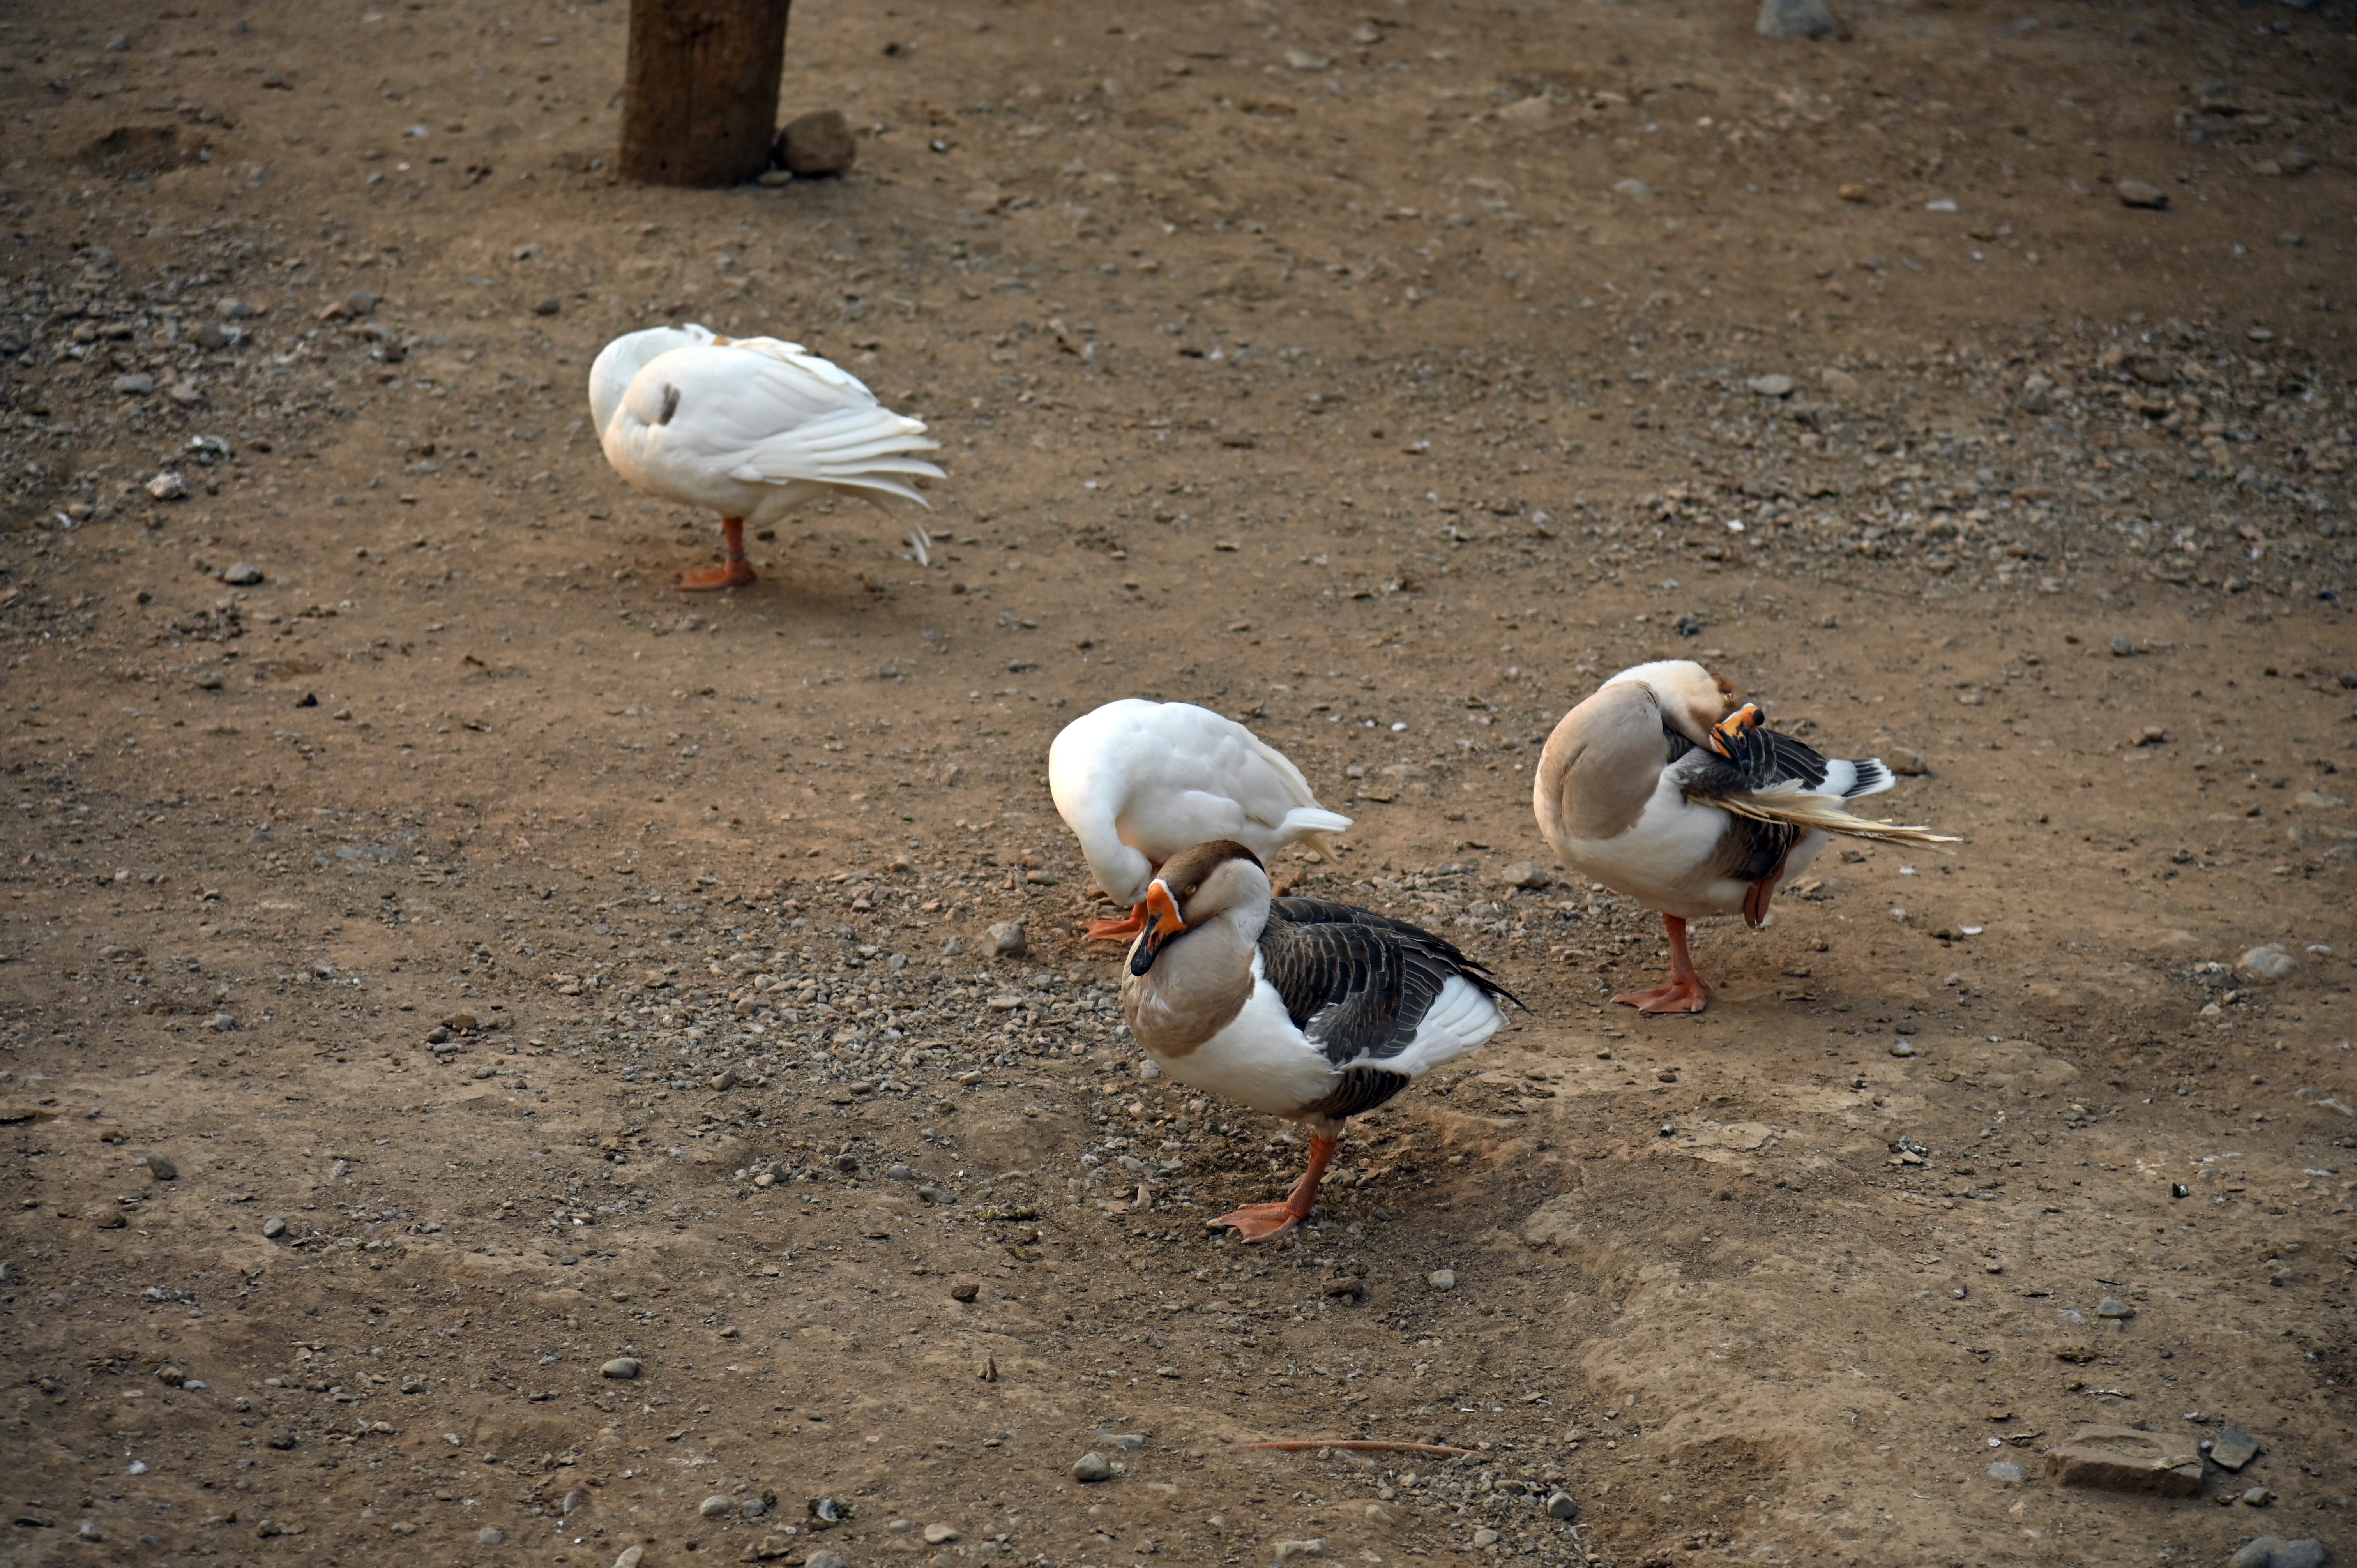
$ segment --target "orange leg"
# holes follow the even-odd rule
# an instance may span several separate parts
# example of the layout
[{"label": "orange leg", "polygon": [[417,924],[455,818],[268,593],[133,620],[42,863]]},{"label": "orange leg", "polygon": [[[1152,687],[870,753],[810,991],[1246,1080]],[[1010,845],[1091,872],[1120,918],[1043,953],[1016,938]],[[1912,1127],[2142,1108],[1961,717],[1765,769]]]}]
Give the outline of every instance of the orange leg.
[{"label": "orange leg", "polygon": [[1672,965],[1670,981],[1664,985],[1615,996],[1616,1003],[1631,1005],[1646,1014],[1680,1012],[1699,1014],[1706,1008],[1710,993],[1693,966],[1686,942],[1686,921],[1680,917],[1663,915],[1670,946]]},{"label": "orange leg", "polygon": [[1270,1240],[1294,1228],[1311,1215],[1322,1177],[1338,1146],[1335,1139],[1312,1135],[1308,1167],[1284,1202],[1248,1205],[1207,1222],[1212,1228],[1233,1228],[1246,1244]]},{"label": "orange leg", "polygon": [[748,585],[756,581],[756,575],[748,561],[744,546],[742,518],[723,518],[726,559],[723,566],[681,575],[677,586],[684,590],[700,591]]},{"label": "orange leg", "polygon": [[1084,940],[1129,942],[1146,928],[1146,907],[1141,904],[1134,907],[1127,917],[1119,920],[1092,920],[1084,932]]}]

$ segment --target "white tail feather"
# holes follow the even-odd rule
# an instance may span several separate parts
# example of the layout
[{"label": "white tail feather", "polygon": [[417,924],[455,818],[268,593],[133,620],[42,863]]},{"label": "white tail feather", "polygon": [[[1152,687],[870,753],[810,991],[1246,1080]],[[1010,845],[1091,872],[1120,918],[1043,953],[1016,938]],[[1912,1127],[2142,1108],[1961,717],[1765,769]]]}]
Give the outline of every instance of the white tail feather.
[{"label": "white tail feather", "polygon": [[1845,809],[1839,800],[1803,792],[1794,786],[1717,798],[1710,802],[1736,815],[1764,822],[1781,822],[1804,829],[1887,843],[1938,844],[1963,842],[1957,836],[1934,833],[1923,826],[1900,824],[1857,816]]}]

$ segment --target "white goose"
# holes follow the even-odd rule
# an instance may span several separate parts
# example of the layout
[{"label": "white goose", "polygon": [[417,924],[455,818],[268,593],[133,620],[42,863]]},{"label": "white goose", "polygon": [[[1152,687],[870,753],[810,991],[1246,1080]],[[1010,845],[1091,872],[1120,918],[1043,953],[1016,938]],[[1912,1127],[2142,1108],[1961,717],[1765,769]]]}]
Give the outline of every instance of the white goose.
[{"label": "white goose", "polygon": [[1170,1079],[1303,1125],[1311,1133],[1308,1168],[1284,1202],[1246,1205],[1208,1223],[1235,1229],[1247,1243],[1268,1240],[1308,1219],[1345,1120],[1384,1103],[1424,1072],[1484,1045],[1506,1021],[1500,1000],[1517,1002],[1482,966],[1435,934],[1361,908],[1306,898],[1276,898],[1258,857],[1240,843],[1219,841],[1195,845],[1169,858],[1146,889],[1147,925],[1132,948],[1122,991],[1125,1015],[1140,1045]]},{"label": "white goose", "polygon": [[1730,684],[1697,662],[1665,660],[1617,673],[1561,719],[1544,748],[1533,787],[1534,810],[1543,835],[1566,861],[1590,877],[1662,913],[1668,937],[1673,972],[1667,983],[1614,998],[1644,1013],[1704,1012],[1711,993],[1694,969],[1685,940],[1688,919],[1740,912],[1749,926],[1763,925],[1778,882],[1805,866],[1835,833],[1889,842],[1956,843],[1925,829],[1855,817],[1842,802],[1891,788],[1893,775],[1878,759],[1827,759],[1796,739],[1766,730],[1757,705],[1741,702]]},{"label": "white goose", "polygon": [[1049,783],[1056,809],[1079,840],[1090,870],[1109,898],[1133,910],[1126,920],[1092,922],[1086,934],[1090,940],[1126,940],[1144,928],[1143,905],[1155,867],[1184,849],[1215,839],[1233,840],[1263,858],[1304,839],[1326,854],[1320,835],[1349,830],[1353,820],[1322,808],[1297,767],[1243,725],[1195,704],[1124,698],[1098,707],[1065,726],[1050,746]]},{"label": "white goose", "polygon": [[[722,567],[682,575],[681,588],[711,589],[746,585],[756,580],[743,546],[744,524],[771,525],[791,509],[828,492],[878,501],[888,497],[928,504],[909,481],[912,477],[943,477],[941,468],[910,455],[937,448],[921,422],[887,410],[856,377],[795,344],[768,338],[729,339],[691,324],[628,333],[605,347],[589,371],[589,398],[604,454],[619,474],[638,489],[665,499],[708,509],[722,514],[726,557]],[[908,536],[920,564],[928,558],[929,536],[919,527]]]}]

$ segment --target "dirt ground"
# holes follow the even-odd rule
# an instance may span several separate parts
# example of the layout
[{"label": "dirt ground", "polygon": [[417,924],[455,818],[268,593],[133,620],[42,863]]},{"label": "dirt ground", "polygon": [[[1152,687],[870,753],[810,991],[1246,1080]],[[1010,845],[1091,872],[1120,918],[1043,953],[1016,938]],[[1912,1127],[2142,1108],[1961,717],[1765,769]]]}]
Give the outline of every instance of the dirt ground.
[{"label": "dirt ground", "polygon": [[[797,6],[782,113],[841,105],[862,132],[851,177],[705,193],[613,182],[624,4],[27,5],[0,22],[0,648],[11,814],[0,922],[5,1563],[2215,1563],[2250,1537],[2352,1535],[2351,901],[2357,705],[2350,7],[1837,3],[1839,38],[1765,40],[1739,3]],[[1313,1225],[1248,1251],[1201,1221],[1288,1184],[1306,1151],[1276,1124],[1141,1080],[1042,771],[1059,725],[1120,694],[1196,700],[1250,719],[1358,822],[1337,865],[1287,864],[1303,886],[1431,923],[1495,966],[1533,1015],[1353,1130]],[[1953,855],[1874,847],[1821,860],[1767,930],[1704,929],[1705,1017],[1642,1021],[1608,1000],[1660,965],[1659,925],[1578,878],[1512,888],[1502,867],[1539,860],[1527,773],[1553,721],[1604,673],[1664,653],[1705,658],[1817,746],[1899,764],[1889,812],[1964,836]],[[627,491],[586,429],[586,367],[612,333],[678,318],[796,338],[845,363],[943,441],[928,568],[866,508],[817,506],[757,549],[758,586],[687,599],[672,576],[715,557],[715,523]],[[2259,1438],[2260,1456],[2177,1500],[2050,1486],[2040,1455],[2089,1422]],[[1470,1455],[1263,1451],[1237,1443],[1347,1437],[1453,1444]],[[1021,919],[1028,954],[996,953],[985,929]]]}]

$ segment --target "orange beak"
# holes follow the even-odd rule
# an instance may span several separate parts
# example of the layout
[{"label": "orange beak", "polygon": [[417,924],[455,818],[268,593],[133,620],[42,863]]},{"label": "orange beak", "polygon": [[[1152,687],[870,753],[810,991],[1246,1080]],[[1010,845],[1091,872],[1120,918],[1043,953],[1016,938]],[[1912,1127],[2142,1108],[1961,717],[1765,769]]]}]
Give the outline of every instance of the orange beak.
[{"label": "orange beak", "polygon": [[1174,898],[1166,884],[1158,877],[1150,883],[1145,901],[1147,927],[1135,941],[1131,957],[1130,971],[1133,975],[1144,975],[1150,969],[1160,948],[1170,940],[1189,929],[1180,915]]},{"label": "orange beak", "polygon": [[1756,704],[1748,703],[1712,728],[1710,747],[1722,757],[1733,758],[1735,746],[1740,743],[1745,734],[1761,722],[1760,711]]}]

